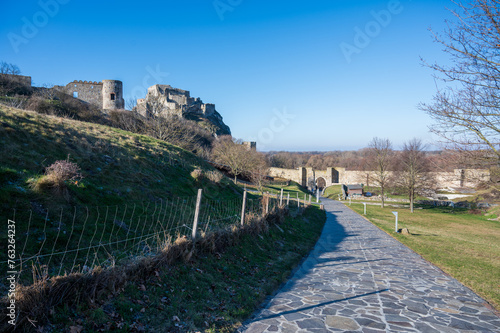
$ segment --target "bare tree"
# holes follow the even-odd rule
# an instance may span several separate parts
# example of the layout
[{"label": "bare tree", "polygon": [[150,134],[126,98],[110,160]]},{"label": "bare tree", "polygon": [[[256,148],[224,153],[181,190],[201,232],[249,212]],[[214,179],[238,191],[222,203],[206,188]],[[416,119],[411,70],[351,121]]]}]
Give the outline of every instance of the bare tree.
[{"label": "bare tree", "polygon": [[248,151],[249,155],[249,162],[247,165],[248,170],[247,171],[253,184],[256,185],[259,192],[263,193],[263,188],[266,180],[269,173],[269,166],[266,159],[265,155],[261,153],[251,149]]},{"label": "bare tree", "polygon": [[0,63],[0,74],[4,74],[17,75],[21,74],[21,72],[18,66],[13,64],[3,61],[1,62]]},{"label": "bare tree", "polygon": [[404,144],[398,160],[397,175],[397,183],[407,191],[410,202],[410,209],[413,214],[414,210],[415,194],[421,189],[430,186],[432,180],[430,178],[429,167],[424,150],[425,148],[420,139],[412,139]]},{"label": "bare tree", "polygon": [[392,163],[393,153],[392,144],[389,139],[383,139],[375,137],[369,144],[369,148],[371,157],[371,166],[374,171],[372,174],[372,178],[378,185],[381,189],[381,195],[382,203],[381,207],[384,208],[385,198],[385,190],[388,184],[390,178],[390,174],[389,170]]},{"label": "bare tree", "polygon": [[[481,156],[492,158],[500,165],[500,19],[500,0],[472,0],[466,4],[457,3],[458,9],[452,12],[457,18],[455,22],[449,24],[443,35],[433,33],[434,39],[444,47],[443,51],[451,57],[453,64],[449,66],[434,64],[424,64],[434,70],[436,79],[446,83],[451,82],[451,86],[439,88],[432,104],[421,104],[419,108],[427,113],[438,122],[430,129],[455,147],[471,151],[482,151]],[[491,152],[485,154],[485,150]]]},{"label": "bare tree", "polygon": [[134,109],[137,105],[137,98],[135,97],[131,97],[126,100],[126,109],[131,111],[135,110]]},{"label": "bare tree", "polygon": [[252,165],[254,162],[252,150],[247,149],[247,147],[241,144],[241,140],[234,140],[231,136],[227,135],[218,138],[213,145],[212,154],[215,161],[230,168],[231,172],[234,176],[234,182],[237,183],[237,177],[246,172],[248,172],[252,169]]}]

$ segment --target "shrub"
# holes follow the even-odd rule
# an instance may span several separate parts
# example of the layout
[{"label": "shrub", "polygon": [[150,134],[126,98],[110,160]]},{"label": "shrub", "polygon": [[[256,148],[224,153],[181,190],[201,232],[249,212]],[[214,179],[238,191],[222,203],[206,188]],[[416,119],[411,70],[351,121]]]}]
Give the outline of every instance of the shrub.
[{"label": "shrub", "polygon": [[80,169],[76,163],[71,162],[68,160],[58,160],[48,167],[46,168],[45,175],[37,180],[34,185],[34,190],[43,192],[51,189],[55,194],[64,196],[67,200],[70,197],[67,189],[67,183],[71,181],[77,181],[83,178],[80,172]]},{"label": "shrub", "polygon": [[191,172],[191,177],[198,181],[202,179],[201,178],[205,175],[204,174],[203,170],[199,169],[195,169],[195,170]]},{"label": "shrub", "polygon": [[209,172],[205,172],[205,176],[211,181],[215,183],[219,183],[223,178],[224,177],[222,173],[218,171],[207,171]]}]

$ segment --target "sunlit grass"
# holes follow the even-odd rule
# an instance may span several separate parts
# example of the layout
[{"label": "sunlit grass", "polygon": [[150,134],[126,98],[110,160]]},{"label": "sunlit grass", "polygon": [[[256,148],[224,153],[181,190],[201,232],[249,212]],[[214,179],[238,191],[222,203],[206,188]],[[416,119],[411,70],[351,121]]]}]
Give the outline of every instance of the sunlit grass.
[{"label": "sunlit grass", "polygon": [[[500,222],[488,220],[486,216],[471,214],[468,210],[443,207],[416,209],[413,215],[408,209],[398,208],[387,208],[383,209],[377,206],[368,205],[366,217],[376,225],[415,251],[476,292],[496,307],[500,309]],[[404,235],[395,233],[395,218],[391,211],[397,211],[399,215],[399,228],[408,228],[412,235]],[[362,215],[364,205],[357,203],[352,203],[351,208]]]}]

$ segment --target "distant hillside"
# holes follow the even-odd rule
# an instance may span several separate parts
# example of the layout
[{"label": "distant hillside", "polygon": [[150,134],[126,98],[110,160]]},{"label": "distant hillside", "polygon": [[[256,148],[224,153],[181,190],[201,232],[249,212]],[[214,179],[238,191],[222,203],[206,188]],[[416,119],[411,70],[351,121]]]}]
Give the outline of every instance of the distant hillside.
[{"label": "distant hillside", "polygon": [[[204,195],[214,198],[234,197],[239,190],[223,177],[219,177],[218,181],[212,181],[207,178],[195,179],[190,174],[197,169],[209,172],[217,172],[208,164],[193,154],[163,141],[149,137],[102,125],[76,121],[7,107],[0,105],[0,143],[2,150],[0,157],[0,215],[5,216],[7,211],[20,204],[49,206],[54,205],[110,205],[155,200],[172,196],[194,196],[198,187],[205,188]],[[77,164],[81,169],[83,178],[80,182],[68,184],[68,195],[64,198],[55,196],[48,192],[33,191],[33,184],[44,175],[45,168],[58,160],[67,160]]]}]

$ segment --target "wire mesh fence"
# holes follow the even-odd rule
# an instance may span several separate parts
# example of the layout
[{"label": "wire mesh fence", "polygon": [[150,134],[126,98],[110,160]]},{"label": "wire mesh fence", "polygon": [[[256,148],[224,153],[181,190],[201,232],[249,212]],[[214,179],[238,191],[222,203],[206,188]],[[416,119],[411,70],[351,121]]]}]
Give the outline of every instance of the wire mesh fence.
[{"label": "wire mesh fence", "polygon": [[[18,283],[28,285],[37,280],[74,273],[90,273],[97,267],[105,268],[115,265],[118,261],[136,256],[148,256],[159,252],[178,237],[192,235],[197,204],[197,197],[180,197],[139,204],[116,206],[62,208],[54,211],[49,211],[40,206],[33,205],[25,209],[18,208],[12,210],[9,221],[16,224],[15,257],[10,257],[7,251],[0,251],[0,265],[9,269],[7,273],[16,272]],[[292,209],[297,209],[300,205],[292,198],[276,195],[265,195],[260,198],[247,198],[243,207],[243,197],[229,200],[214,200],[205,198],[200,202],[199,207],[196,233],[209,232],[217,229],[230,227],[241,223],[243,214],[263,215],[282,205],[288,205]],[[7,286],[0,285],[3,294]]]}]

